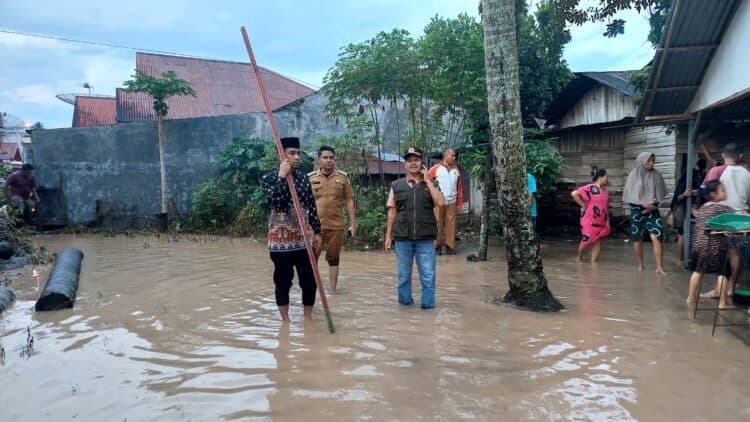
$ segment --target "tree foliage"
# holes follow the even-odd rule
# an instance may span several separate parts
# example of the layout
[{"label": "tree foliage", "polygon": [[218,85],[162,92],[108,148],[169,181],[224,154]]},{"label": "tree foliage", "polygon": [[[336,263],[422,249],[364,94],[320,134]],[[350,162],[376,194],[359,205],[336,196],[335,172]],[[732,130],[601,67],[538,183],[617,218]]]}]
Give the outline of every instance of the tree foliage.
[{"label": "tree foliage", "polygon": [[[415,41],[406,30],[395,29],[390,32],[381,32],[371,39],[357,44],[349,44],[343,48],[336,63],[325,76],[323,90],[329,101],[326,111],[330,115],[350,117],[365,111],[373,122],[375,134],[372,140],[376,147],[380,147],[380,131],[377,111],[387,99],[398,112],[399,100],[403,100],[411,125],[403,130],[409,142],[429,150],[442,149],[432,141],[439,136],[449,146],[468,129],[482,140],[488,139],[486,84],[483,31],[481,23],[467,14],[460,14],[455,18],[433,17],[424,29],[424,34]],[[520,0],[518,37],[520,50],[522,112],[526,123],[533,124],[533,117],[539,116],[572,75],[562,56],[564,45],[571,40],[565,24],[555,19],[552,0],[543,0],[532,15],[524,2]]]},{"label": "tree foliage", "polygon": [[621,11],[634,10],[640,13],[645,13],[649,14],[650,31],[647,37],[652,46],[657,47],[670,10],[672,0],[600,0],[589,6],[580,6],[581,0],[558,0],[554,2],[555,11],[560,21],[581,25],[585,23],[602,21],[606,22],[606,29],[603,35],[609,37],[614,37],[625,33],[626,21],[618,16]]},{"label": "tree foliage", "polygon": [[174,71],[166,71],[162,73],[160,77],[151,76],[136,69],[132,79],[124,82],[125,89],[129,92],[142,92],[150,95],[153,99],[153,109],[158,116],[167,117],[169,107],[166,101],[169,98],[175,96],[196,96],[195,92],[188,81],[180,79]]}]

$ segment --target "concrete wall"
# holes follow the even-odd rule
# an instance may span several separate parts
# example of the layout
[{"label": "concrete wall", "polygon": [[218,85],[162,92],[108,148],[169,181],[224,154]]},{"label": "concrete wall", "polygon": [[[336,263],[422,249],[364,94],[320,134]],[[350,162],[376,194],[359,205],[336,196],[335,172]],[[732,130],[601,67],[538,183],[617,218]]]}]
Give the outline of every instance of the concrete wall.
[{"label": "concrete wall", "polygon": [[[35,163],[38,185],[62,189],[68,224],[86,224],[97,219],[96,206],[99,201],[102,215],[107,219],[120,221],[130,225],[143,225],[145,217],[160,212],[160,186],[156,122],[144,122],[85,128],[73,128],[33,131],[33,162]],[[255,137],[272,140],[271,130],[264,113],[244,114],[165,121],[165,158],[167,169],[168,196],[173,199],[178,212],[190,211],[192,192],[200,183],[215,175],[214,163],[235,137]],[[314,94],[280,109],[274,113],[281,136],[300,136],[304,149],[313,150],[321,137],[345,134],[347,129],[343,122],[327,118],[324,112],[326,98],[320,94]],[[387,151],[396,151],[398,142],[395,132],[395,111],[385,102],[379,114],[384,130],[383,135]],[[398,115],[402,135],[407,123],[407,114],[402,109]]]}]

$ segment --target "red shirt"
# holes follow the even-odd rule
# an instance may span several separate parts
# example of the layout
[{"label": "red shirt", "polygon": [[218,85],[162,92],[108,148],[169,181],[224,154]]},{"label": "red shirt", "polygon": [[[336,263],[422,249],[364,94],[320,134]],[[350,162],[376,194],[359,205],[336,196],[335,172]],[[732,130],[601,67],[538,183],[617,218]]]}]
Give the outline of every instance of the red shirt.
[{"label": "red shirt", "polygon": [[726,163],[723,165],[714,167],[710,169],[706,176],[703,180],[702,184],[704,185],[710,181],[716,180],[720,180],[721,176],[727,167]]},{"label": "red shirt", "polygon": [[33,191],[35,184],[33,173],[25,173],[21,171],[15,171],[6,179],[6,185],[10,191],[11,197],[20,197],[24,199],[28,199]]}]

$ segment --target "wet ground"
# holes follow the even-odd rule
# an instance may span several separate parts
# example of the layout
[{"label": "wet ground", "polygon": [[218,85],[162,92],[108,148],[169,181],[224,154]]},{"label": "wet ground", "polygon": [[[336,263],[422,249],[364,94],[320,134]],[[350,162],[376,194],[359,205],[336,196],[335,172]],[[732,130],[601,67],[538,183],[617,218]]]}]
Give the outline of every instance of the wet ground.
[{"label": "wet ground", "polygon": [[[339,294],[329,296],[338,333],[329,335],[319,308],[314,323],[303,323],[297,287],[293,288],[292,324],[281,326],[273,300],[270,262],[263,245],[253,241],[203,238],[171,242],[150,238],[79,236],[43,237],[54,252],[73,245],[86,254],[75,309],[37,314],[31,310],[50,268],[27,269],[12,286],[20,298],[0,320],[0,342],[7,353],[0,367],[0,420],[129,420],[389,420],[750,420],[750,355],[743,337],[747,329],[720,328],[712,338],[710,320],[714,313],[700,312],[696,321],[689,321],[684,302],[688,274],[667,264],[668,278],[659,278],[651,271],[637,273],[628,245],[616,240],[605,245],[599,266],[573,263],[574,243],[544,244],[544,262],[551,289],[568,308],[563,314],[536,314],[486,303],[485,298],[505,292],[505,267],[500,248],[492,251],[493,262],[469,264],[463,255],[438,257],[437,309],[426,311],[396,304],[392,256],[378,252],[345,252]],[[33,350],[26,349],[28,326],[34,339]]]}]

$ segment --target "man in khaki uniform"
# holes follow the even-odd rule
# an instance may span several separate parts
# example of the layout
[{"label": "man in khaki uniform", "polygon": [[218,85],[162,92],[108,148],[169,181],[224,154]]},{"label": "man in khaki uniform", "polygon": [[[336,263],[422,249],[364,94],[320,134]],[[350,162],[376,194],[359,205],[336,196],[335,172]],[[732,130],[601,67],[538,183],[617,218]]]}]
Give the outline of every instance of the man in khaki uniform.
[{"label": "man in khaki uniform", "polygon": [[[344,240],[345,223],[341,209],[345,207],[351,224],[347,230],[352,238],[356,236],[356,224],[353,191],[348,176],[345,172],[335,169],[335,149],[329,146],[322,146],[319,150],[319,169],[308,174],[315,199],[318,213],[322,227],[323,246],[326,250],[326,259],[329,265],[329,277],[332,292],[336,292],[339,270],[339,261],[340,253]],[[322,248],[317,251],[319,257]]]}]

